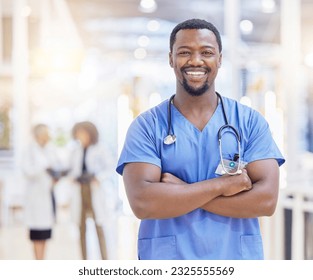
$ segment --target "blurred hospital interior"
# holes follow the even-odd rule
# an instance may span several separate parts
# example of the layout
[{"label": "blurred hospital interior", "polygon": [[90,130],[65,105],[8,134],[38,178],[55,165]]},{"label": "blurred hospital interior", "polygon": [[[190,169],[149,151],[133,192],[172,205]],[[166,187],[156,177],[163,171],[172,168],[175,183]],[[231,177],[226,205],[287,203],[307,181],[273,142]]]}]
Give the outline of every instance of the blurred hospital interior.
[{"label": "blurred hospital interior", "polygon": [[[23,153],[32,139],[31,128],[40,122],[49,126],[52,140],[56,145],[65,167],[70,159],[68,148],[73,141],[71,131],[74,124],[83,121],[89,121],[95,124],[99,131],[99,142],[106,147],[108,158],[107,175],[100,185],[104,190],[107,216],[103,225],[109,259],[118,260],[137,259],[137,234],[139,221],[133,214],[128,204],[122,179],[115,171],[117,161],[128,126],[137,115],[171,96],[175,89],[175,76],[168,63],[169,41],[170,32],[177,23],[190,18],[202,18],[211,22],[221,31],[223,47],[223,61],[216,82],[216,88],[221,94],[235,99],[258,110],[268,121],[276,142],[286,159],[286,163],[281,168],[281,177],[279,201],[274,216],[260,218],[266,260],[298,260],[313,259],[313,23],[313,1],[308,0],[66,0],[0,0],[0,260],[35,259],[25,223],[25,199],[27,190],[22,172]],[[55,185],[56,221],[46,248],[46,259],[75,260],[81,259],[78,225],[73,221],[73,185],[65,175]],[[100,259],[94,220],[87,218],[87,259]]]}]

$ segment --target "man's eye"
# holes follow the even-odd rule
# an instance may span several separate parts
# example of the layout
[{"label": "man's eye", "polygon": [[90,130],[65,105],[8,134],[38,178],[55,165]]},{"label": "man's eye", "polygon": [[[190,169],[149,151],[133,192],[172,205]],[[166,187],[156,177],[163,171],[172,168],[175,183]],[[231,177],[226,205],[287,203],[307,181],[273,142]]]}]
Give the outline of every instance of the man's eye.
[{"label": "man's eye", "polygon": [[187,51],[183,51],[178,53],[180,54],[178,55],[189,55],[189,52]]},{"label": "man's eye", "polygon": [[212,56],[215,54],[213,52],[209,51],[205,51],[204,50],[203,55],[208,56]]}]

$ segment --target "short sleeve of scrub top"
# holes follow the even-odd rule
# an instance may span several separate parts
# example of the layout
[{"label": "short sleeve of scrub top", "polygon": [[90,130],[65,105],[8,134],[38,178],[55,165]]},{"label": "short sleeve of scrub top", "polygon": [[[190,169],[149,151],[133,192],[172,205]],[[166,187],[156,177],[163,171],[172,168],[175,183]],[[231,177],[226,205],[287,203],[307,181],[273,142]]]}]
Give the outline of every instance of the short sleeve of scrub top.
[{"label": "short sleeve of scrub top", "polygon": [[146,112],[135,119],[130,126],[127,133],[125,143],[119,159],[116,171],[122,175],[125,164],[132,162],[141,162],[153,164],[161,168],[161,160],[157,152],[157,149],[155,143],[155,137],[156,137],[153,133],[152,124],[153,126],[153,117]]},{"label": "short sleeve of scrub top", "polygon": [[246,137],[245,146],[243,153],[243,160],[249,163],[258,160],[274,158],[280,167],[285,161],[281,153],[274,140],[268,123],[259,112],[252,110],[250,117],[248,121],[248,125],[250,128],[249,134],[245,133],[240,134]]}]

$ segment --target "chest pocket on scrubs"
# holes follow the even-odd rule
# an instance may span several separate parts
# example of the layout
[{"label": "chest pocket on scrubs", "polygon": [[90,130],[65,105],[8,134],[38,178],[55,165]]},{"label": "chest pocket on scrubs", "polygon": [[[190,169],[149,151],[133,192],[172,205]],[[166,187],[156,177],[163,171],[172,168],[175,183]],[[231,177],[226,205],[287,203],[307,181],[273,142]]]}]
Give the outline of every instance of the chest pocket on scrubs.
[{"label": "chest pocket on scrubs", "polygon": [[139,260],[166,260],[175,259],[177,254],[176,243],[176,238],[173,234],[173,236],[160,237],[156,238],[149,238],[139,239],[138,242],[138,251],[139,257],[138,255]]}]

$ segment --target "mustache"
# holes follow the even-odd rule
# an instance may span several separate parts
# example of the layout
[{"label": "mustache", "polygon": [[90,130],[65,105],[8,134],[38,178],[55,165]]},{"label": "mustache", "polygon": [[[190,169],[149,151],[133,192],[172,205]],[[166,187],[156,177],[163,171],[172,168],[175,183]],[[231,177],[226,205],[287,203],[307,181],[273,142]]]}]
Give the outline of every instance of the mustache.
[{"label": "mustache", "polygon": [[208,67],[197,67],[183,66],[185,67],[181,67],[180,69],[183,73],[184,70],[184,72],[190,70],[188,71],[195,70],[204,70],[209,73],[210,71],[211,73],[212,69]]}]

